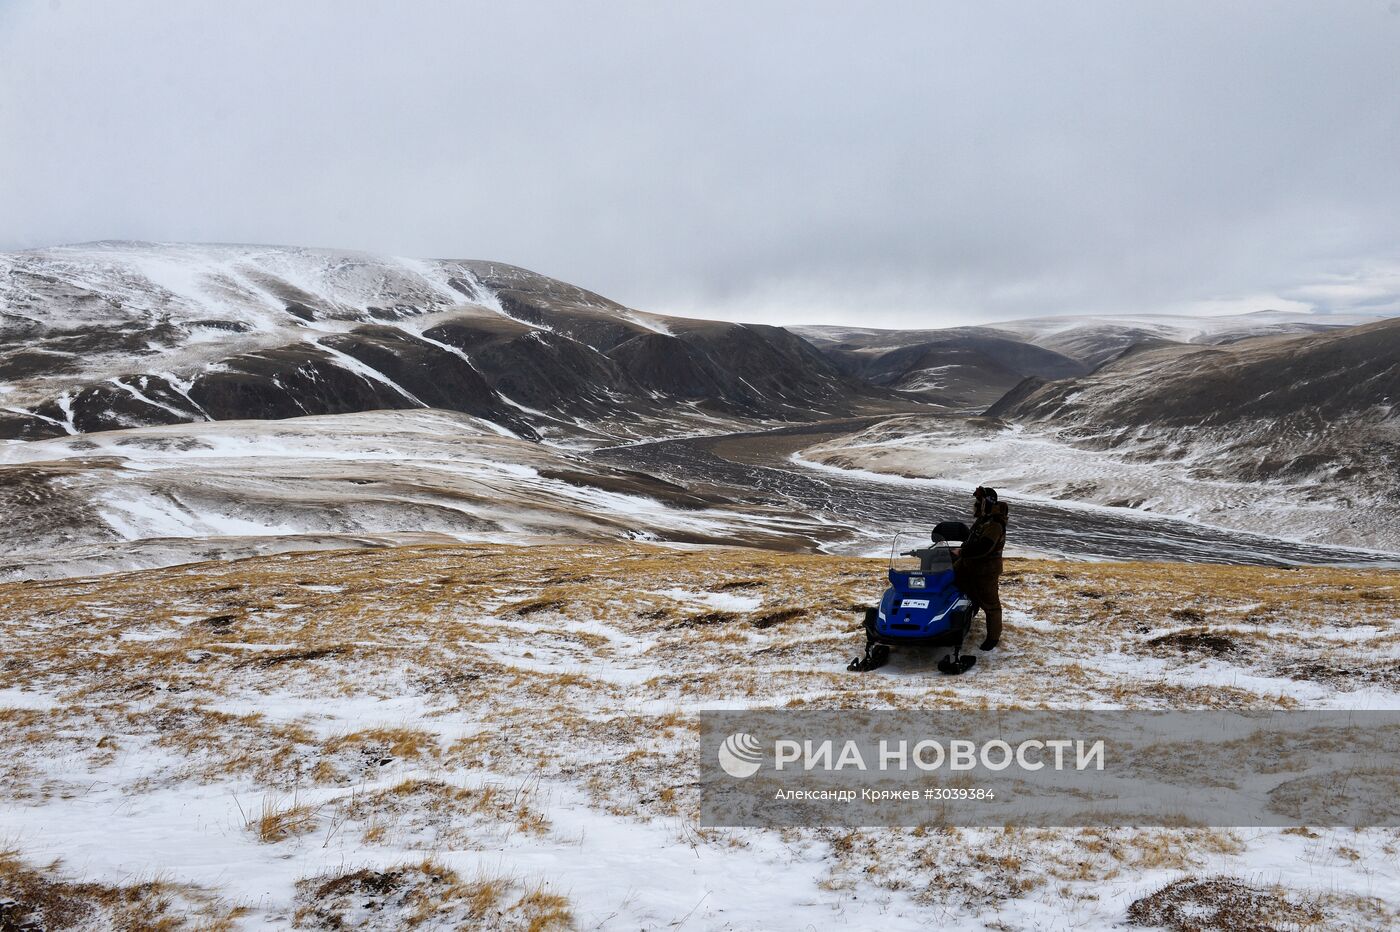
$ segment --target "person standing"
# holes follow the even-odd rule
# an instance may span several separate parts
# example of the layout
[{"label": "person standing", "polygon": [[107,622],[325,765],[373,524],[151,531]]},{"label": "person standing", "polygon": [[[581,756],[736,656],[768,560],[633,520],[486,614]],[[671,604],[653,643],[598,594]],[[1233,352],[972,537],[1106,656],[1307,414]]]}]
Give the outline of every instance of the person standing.
[{"label": "person standing", "polygon": [[999,597],[999,579],[1003,571],[1003,559],[1008,513],[1007,505],[999,502],[996,490],[980,486],[974,492],[974,521],[953,565],[955,585],[973,602],[973,612],[980,608],[984,613],[986,622],[986,637],[979,649],[989,651],[996,647],[1002,633],[1002,610]]}]

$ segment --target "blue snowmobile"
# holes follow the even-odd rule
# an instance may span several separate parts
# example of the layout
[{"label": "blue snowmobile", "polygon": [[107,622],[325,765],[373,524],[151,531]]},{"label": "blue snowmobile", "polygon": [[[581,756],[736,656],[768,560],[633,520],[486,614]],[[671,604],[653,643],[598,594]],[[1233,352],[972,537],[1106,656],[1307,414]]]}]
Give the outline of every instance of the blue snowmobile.
[{"label": "blue snowmobile", "polygon": [[930,545],[919,548],[909,546],[922,540],[922,534],[898,533],[893,543],[888,574],[890,586],[884,593],[878,606],[866,608],[863,626],[866,634],[865,652],[850,662],[848,671],[863,672],[876,669],[888,661],[892,647],[948,647],[952,650],[937,663],[939,671],[949,675],[961,674],[974,666],[977,657],[960,652],[976,608],[954,583],[952,547],[966,539],[969,530],[963,522],[943,522],[933,529]]}]

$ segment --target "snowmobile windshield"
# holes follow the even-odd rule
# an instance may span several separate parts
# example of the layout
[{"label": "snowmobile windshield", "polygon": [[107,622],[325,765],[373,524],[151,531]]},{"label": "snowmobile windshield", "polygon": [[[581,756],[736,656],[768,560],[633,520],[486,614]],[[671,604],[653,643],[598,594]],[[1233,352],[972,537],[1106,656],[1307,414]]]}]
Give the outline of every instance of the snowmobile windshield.
[{"label": "snowmobile windshield", "polygon": [[950,569],[952,564],[951,544],[941,541],[932,540],[929,530],[921,531],[901,531],[895,537],[891,548],[890,569],[902,572],[914,572],[937,573]]}]

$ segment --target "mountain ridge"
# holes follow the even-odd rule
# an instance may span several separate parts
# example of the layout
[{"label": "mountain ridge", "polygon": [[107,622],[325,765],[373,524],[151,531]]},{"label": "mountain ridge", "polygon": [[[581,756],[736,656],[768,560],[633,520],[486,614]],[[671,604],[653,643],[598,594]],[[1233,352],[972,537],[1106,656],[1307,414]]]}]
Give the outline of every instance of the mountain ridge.
[{"label": "mountain ridge", "polygon": [[842,375],[817,351],[782,328],[669,318],[634,310],[588,290],[505,263],[482,260],[421,260],[282,246],[102,243],[5,254],[0,263],[0,438],[34,439],[103,430],[206,420],[269,418],[434,406],[483,418],[524,439],[652,432],[736,419],[781,420],[848,414],[856,405],[902,401]]}]

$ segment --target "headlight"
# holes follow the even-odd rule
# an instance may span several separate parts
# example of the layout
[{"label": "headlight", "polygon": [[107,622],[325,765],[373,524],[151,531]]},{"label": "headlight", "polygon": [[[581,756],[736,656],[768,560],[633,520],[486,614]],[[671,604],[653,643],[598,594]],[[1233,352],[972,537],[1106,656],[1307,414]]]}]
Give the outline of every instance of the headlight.
[{"label": "headlight", "polygon": [[909,585],[911,589],[925,588],[925,579],[921,576],[909,576]]}]

